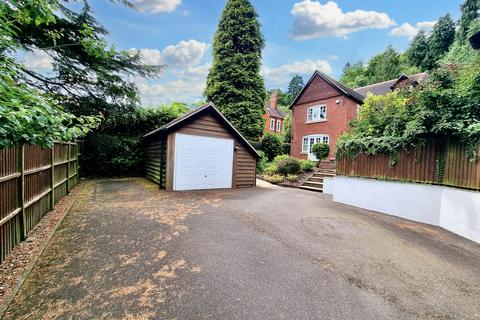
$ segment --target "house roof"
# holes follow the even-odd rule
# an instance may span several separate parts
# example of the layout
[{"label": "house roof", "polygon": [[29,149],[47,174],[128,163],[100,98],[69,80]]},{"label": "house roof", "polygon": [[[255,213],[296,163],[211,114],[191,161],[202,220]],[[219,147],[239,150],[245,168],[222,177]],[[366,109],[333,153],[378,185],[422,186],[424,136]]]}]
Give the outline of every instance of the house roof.
[{"label": "house roof", "polygon": [[477,50],[480,50],[480,31],[471,36],[469,40],[473,48]]},{"label": "house roof", "polygon": [[286,115],[286,113],[280,110],[272,108],[271,106],[266,106],[267,113],[272,117],[284,119]]},{"label": "house roof", "polygon": [[194,117],[206,112],[212,112],[218,115],[221,121],[227,127],[242,141],[243,141],[248,148],[259,158],[259,155],[255,148],[251,145],[248,141],[225,117],[215,106],[212,102],[211,102],[206,105],[190,112],[174,120],[157,129],[150,132],[143,136],[144,139],[155,134],[160,133],[167,133],[172,131]]},{"label": "house roof", "polygon": [[292,108],[297,102],[304,92],[315,78],[317,76],[321,78],[333,87],[347,96],[360,103],[363,103],[364,96],[360,94],[354,90],[344,85],[322,72],[317,70],[314,73],[307,83],[297,96],[289,108]]},{"label": "house roof", "polygon": [[369,93],[376,95],[384,95],[392,91],[396,84],[404,80],[410,79],[412,82],[421,83],[428,81],[428,73],[419,73],[410,76],[402,75],[399,78],[378,83],[362,87],[356,88],[355,91],[365,97]]}]

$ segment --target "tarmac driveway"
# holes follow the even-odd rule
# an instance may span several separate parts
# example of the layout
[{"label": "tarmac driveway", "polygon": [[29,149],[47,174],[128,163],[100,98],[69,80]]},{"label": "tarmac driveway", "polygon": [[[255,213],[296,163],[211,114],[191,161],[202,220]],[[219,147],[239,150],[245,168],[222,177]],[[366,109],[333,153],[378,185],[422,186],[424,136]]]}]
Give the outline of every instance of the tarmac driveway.
[{"label": "tarmac driveway", "polygon": [[305,191],[266,186],[243,190],[173,193],[158,190],[156,186],[143,179],[89,180],[83,187],[82,196],[65,219],[41,257],[6,315],[8,319],[310,319],[480,319],[480,246],[440,229],[335,203],[329,196]]}]

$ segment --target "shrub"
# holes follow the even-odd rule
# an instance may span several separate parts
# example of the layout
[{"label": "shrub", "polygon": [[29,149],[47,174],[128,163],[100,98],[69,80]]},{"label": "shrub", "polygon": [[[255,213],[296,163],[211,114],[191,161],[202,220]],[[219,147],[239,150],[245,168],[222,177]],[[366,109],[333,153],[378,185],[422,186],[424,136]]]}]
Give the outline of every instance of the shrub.
[{"label": "shrub", "polygon": [[304,172],[309,172],[313,171],[313,170],[315,166],[315,162],[310,160],[300,160],[301,166],[301,170]]},{"label": "shrub", "polygon": [[266,133],[263,138],[260,145],[260,150],[264,152],[266,156],[269,161],[272,161],[277,155],[282,154],[283,148],[283,144],[280,136],[272,133]]},{"label": "shrub", "polygon": [[267,160],[263,151],[261,151],[257,150],[260,156],[257,160],[256,165],[256,172],[258,173],[262,173],[265,169],[267,165]]},{"label": "shrub", "polygon": [[248,140],[248,141],[258,152],[261,151],[261,142],[259,141]]},{"label": "shrub", "polygon": [[276,164],[277,168],[277,172],[286,176],[286,175],[291,174],[298,174],[301,170],[301,165],[299,160],[295,158],[291,157],[287,157],[287,158],[279,160]]},{"label": "shrub", "polygon": [[287,181],[293,183],[298,181],[298,176],[296,175],[287,175],[286,180]]},{"label": "shrub", "polygon": [[278,164],[280,161],[290,158],[290,156],[288,155],[282,154],[284,155],[279,155],[274,158],[273,161],[274,164]]},{"label": "shrub", "polygon": [[266,177],[265,175],[265,180],[268,182],[275,184],[283,183],[285,181],[285,177],[281,175],[267,175]]},{"label": "shrub", "polygon": [[278,173],[278,168],[275,164],[271,164],[265,168],[263,172],[267,175],[273,175]]},{"label": "shrub", "polygon": [[319,161],[326,159],[329,156],[330,152],[330,148],[328,144],[324,143],[317,143],[312,146],[312,151]]},{"label": "shrub", "polygon": [[290,152],[291,144],[289,143],[283,143],[283,153],[286,154],[290,154]]}]

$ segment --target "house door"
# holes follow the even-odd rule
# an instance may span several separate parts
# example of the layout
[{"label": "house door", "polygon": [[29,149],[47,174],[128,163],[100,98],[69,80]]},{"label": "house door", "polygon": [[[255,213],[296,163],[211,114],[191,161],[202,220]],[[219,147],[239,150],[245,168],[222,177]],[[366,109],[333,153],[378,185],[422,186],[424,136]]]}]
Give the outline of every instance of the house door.
[{"label": "house door", "polygon": [[313,135],[305,137],[304,138],[304,147],[306,143],[306,145],[308,152],[308,159],[314,161],[318,161],[317,157],[312,153],[312,148],[314,144],[321,143],[325,143],[329,144],[329,137],[330,136],[321,134],[319,135]]}]

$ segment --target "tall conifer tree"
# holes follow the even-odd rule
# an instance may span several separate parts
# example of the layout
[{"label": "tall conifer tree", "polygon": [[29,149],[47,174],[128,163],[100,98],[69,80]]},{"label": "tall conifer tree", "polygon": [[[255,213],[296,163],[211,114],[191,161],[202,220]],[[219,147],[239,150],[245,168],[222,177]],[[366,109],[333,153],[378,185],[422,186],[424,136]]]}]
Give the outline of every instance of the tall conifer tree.
[{"label": "tall conifer tree", "polygon": [[414,38],[406,52],[407,60],[413,65],[424,69],[424,61],[428,51],[428,43],[426,35],[424,31],[420,31]]},{"label": "tall conifer tree", "polygon": [[453,44],[455,37],[455,26],[454,22],[449,14],[447,14],[439,19],[435,25],[428,40],[428,52],[426,58],[424,62],[425,68],[429,70],[434,69],[437,65],[438,60],[442,58],[449,50],[450,46]]},{"label": "tall conifer tree", "polygon": [[457,36],[459,40],[463,43],[467,39],[468,33],[471,23],[477,19],[480,15],[480,0],[466,0],[461,6],[462,15],[458,23],[459,25],[457,32]]},{"label": "tall conifer tree", "polygon": [[213,63],[207,79],[207,86],[205,90],[206,98],[216,104],[229,121],[244,134],[247,138],[256,140],[262,135],[264,124],[263,116],[266,93],[263,79],[260,74],[261,58],[261,52],[264,46],[264,39],[260,30],[260,25],[257,19],[258,15],[249,0],[228,0],[221,17],[213,43]]}]

